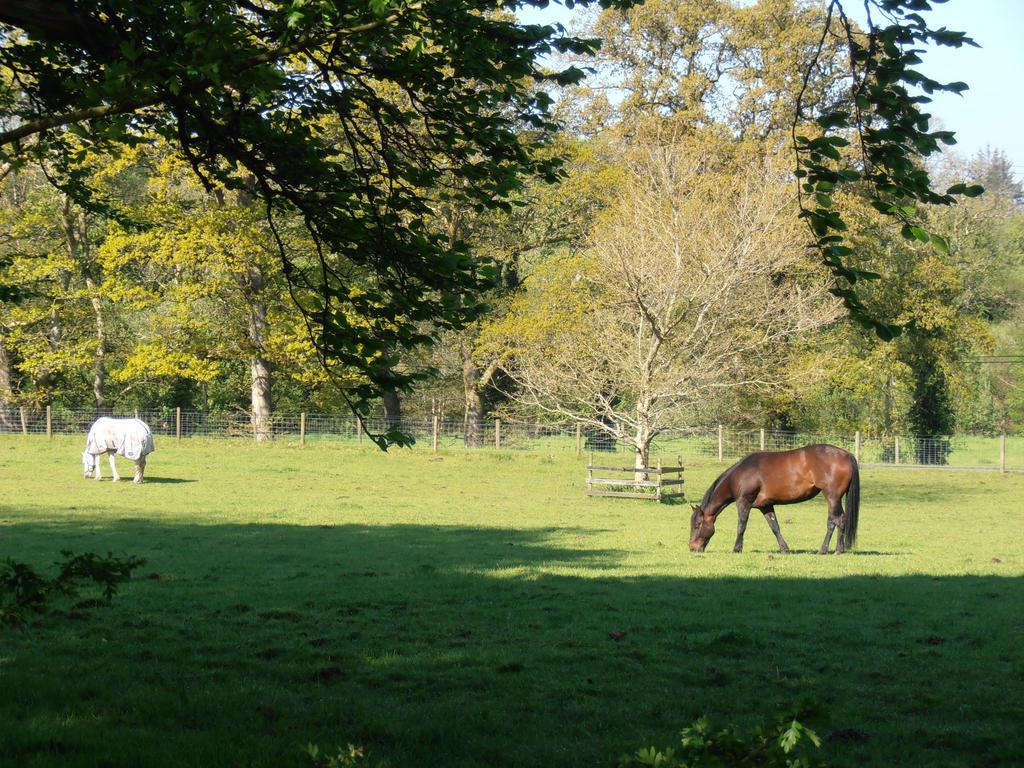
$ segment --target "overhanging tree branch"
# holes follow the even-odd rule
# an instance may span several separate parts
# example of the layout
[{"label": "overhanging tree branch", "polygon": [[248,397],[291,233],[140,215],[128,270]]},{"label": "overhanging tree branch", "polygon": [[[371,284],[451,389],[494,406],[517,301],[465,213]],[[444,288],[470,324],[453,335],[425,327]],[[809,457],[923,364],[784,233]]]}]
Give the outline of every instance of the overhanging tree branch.
[{"label": "overhanging tree branch", "polygon": [[22,124],[16,128],[0,133],[0,145],[6,145],[53,128],[92,120],[112,115],[132,113],[146,107],[160,103],[163,99],[157,95],[151,98],[125,102],[121,102],[85,108],[68,113],[53,116]]}]

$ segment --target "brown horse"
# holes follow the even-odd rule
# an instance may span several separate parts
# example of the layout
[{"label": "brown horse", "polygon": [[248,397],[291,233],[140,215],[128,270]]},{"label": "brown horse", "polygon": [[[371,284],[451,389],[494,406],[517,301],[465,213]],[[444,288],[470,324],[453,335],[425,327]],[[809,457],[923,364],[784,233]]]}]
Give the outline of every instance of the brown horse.
[{"label": "brown horse", "polygon": [[[782,536],[773,505],[803,502],[823,492],[828,504],[827,532],[819,553],[827,554],[834,528],[840,528],[835,553],[840,554],[855,544],[858,522],[860,481],[858,463],[852,454],[840,448],[825,444],[817,444],[782,452],[756,452],[747,456],[722,473],[707,491],[700,505],[692,507],[691,528],[689,547],[693,552],[703,552],[715,531],[715,521],[725,507],[736,500],[738,511],[738,533],[733,552],[742,552],[744,534],[751,507],[757,508],[763,513],[784,554],[790,551]],[[842,511],[842,496],[846,494],[846,512]]]}]

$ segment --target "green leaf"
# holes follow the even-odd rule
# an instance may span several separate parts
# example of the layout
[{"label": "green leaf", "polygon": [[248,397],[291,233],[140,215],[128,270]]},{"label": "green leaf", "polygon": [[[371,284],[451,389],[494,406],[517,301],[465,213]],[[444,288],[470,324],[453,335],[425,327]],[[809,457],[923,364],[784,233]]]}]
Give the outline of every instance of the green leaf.
[{"label": "green leaf", "polygon": [[824,115],[816,120],[817,124],[824,130],[830,130],[837,127],[846,127],[849,123],[850,113],[843,111],[834,111]]},{"label": "green leaf", "polygon": [[911,230],[913,238],[921,242],[926,243],[930,241],[930,237],[927,231],[922,228],[918,226],[912,226]]},{"label": "green leaf", "polygon": [[947,240],[943,237],[936,234],[930,234],[930,241],[937,251],[944,255],[949,255],[949,246]]}]

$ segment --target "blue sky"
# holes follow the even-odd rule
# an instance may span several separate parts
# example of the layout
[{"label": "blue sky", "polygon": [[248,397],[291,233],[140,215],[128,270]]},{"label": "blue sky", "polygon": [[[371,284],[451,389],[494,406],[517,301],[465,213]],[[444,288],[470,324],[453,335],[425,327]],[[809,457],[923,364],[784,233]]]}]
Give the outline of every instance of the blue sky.
[{"label": "blue sky", "polygon": [[941,49],[927,54],[922,70],[939,81],[963,80],[971,87],[962,97],[943,95],[936,98],[930,111],[941,120],[945,128],[956,131],[959,151],[970,154],[988,145],[1003,150],[1013,161],[1018,178],[1024,177],[1024,52],[1020,36],[1024,28],[1024,2],[1020,0],[951,0],[947,4],[937,5],[928,17],[933,25],[967,32],[982,48]]},{"label": "blue sky", "polygon": [[[961,96],[939,95],[927,108],[937,119],[933,126],[955,131],[958,143],[954,149],[968,157],[987,146],[1003,150],[1012,161],[1018,178],[1024,178],[1024,45],[1020,37],[1024,29],[1024,0],[951,0],[944,4],[937,4],[927,16],[933,28],[943,27],[968,33],[982,48],[937,49],[928,53],[920,70],[942,83],[959,80],[968,83],[971,89]],[[532,9],[521,17],[532,22],[552,23],[556,21],[567,23],[573,13],[553,4],[547,10],[538,12]],[[862,4],[858,0],[850,0],[847,4],[852,12]]]}]

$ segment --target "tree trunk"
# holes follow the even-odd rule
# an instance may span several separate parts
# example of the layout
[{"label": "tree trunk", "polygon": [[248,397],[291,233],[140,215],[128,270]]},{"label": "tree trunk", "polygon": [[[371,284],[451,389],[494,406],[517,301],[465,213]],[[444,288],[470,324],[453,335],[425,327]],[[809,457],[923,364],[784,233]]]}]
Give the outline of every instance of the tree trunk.
[{"label": "tree trunk", "polygon": [[2,333],[0,333],[0,424],[6,427],[10,427],[11,423],[9,419],[9,409],[11,408],[12,386],[12,369],[4,338]]},{"label": "tree trunk", "polygon": [[[260,442],[271,440],[272,435],[272,377],[266,353],[266,342],[268,331],[268,306],[264,296],[266,280],[263,270],[257,262],[238,270],[235,275],[248,307],[248,339],[250,347],[251,395],[251,421],[255,441]],[[237,190],[236,203],[241,209],[252,206],[257,198],[255,177],[247,173],[242,180],[244,188]],[[216,194],[218,206],[225,206],[225,201],[223,194]]]},{"label": "tree trunk", "polygon": [[635,470],[634,479],[637,484],[648,479],[648,474],[643,470],[649,467],[650,447],[651,438],[643,428],[639,428],[634,445],[634,466]]},{"label": "tree trunk", "polygon": [[93,387],[94,403],[97,411],[102,411],[106,408],[105,391],[106,374],[105,365],[106,339],[104,315],[102,301],[92,278],[87,273],[85,279],[94,315],[97,345],[94,359],[93,380]]},{"label": "tree trunk", "polygon": [[62,221],[66,242],[72,263],[78,265],[87,290],[94,317],[96,348],[93,365],[93,381],[92,385],[95,409],[98,414],[106,410],[105,386],[106,382],[105,356],[107,343],[104,311],[98,283],[92,265],[85,213],[74,208],[69,197],[65,196],[62,212]]},{"label": "tree trunk", "polygon": [[402,408],[400,395],[398,391],[392,388],[384,391],[382,401],[384,416],[388,426],[400,426],[402,422]]},{"label": "tree trunk", "polygon": [[468,447],[480,447],[482,443],[482,426],[481,422],[484,407],[483,398],[479,388],[481,374],[480,370],[471,357],[467,356],[464,361],[463,372],[465,399],[464,430],[464,444]]},{"label": "tree trunk", "polygon": [[[271,428],[272,406],[272,383],[270,369],[265,354],[265,344],[267,329],[267,307],[265,302],[258,298],[251,298],[248,319],[248,333],[252,351],[250,360],[251,378],[251,421],[255,440],[259,442],[270,440],[272,435]],[[262,287],[262,277],[250,281],[255,286]],[[252,269],[249,274],[258,273],[257,269]]]},{"label": "tree trunk", "polygon": [[[71,273],[66,270],[60,270],[58,278],[58,298],[53,301],[49,321],[49,327],[46,334],[47,342],[51,352],[55,356],[60,349],[63,339],[62,312],[71,281]],[[50,400],[51,395],[49,391],[54,379],[54,371],[52,367],[48,366],[38,371],[32,378],[35,389],[45,400]]]},{"label": "tree trunk", "polygon": [[463,370],[463,379],[465,396],[464,443],[467,447],[478,447],[482,445],[482,420],[484,416],[485,402],[483,393],[491,381],[499,367],[498,361],[492,361],[485,369],[481,370],[474,360],[470,351],[465,351],[464,355]]},{"label": "tree trunk", "polygon": [[251,419],[255,441],[260,442],[270,440],[272,435],[271,424],[272,411],[271,390],[271,379],[270,372],[265,360],[260,355],[254,355],[250,362],[252,383],[251,388],[251,406],[252,412]]},{"label": "tree trunk", "polygon": [[637,425],[634,441],[635,457],[635,482],[639,483],[648,480],[648,473],[642,470],[648,467],[650,446],[653,437],[650,420],[650,400],[642,399],[637,405],[636,411]]},{"label": "tree trunk", "polygon": [[[891,374],[886,378],[883,406],[882,434],[891,437],[894,430],[893,424],[894,400],[893,390],[894,384],[894,378]],[[891,462],[894,457],[894,448],[886,443],[883,447],[881,460],[884,462]]]},{"label": "tree trunk", "polygon": [[885,386],[883,420],[883,433],[891,433],[893,426],[894,396],[893,397],[894,377],[890,374],[887,378]]}]

